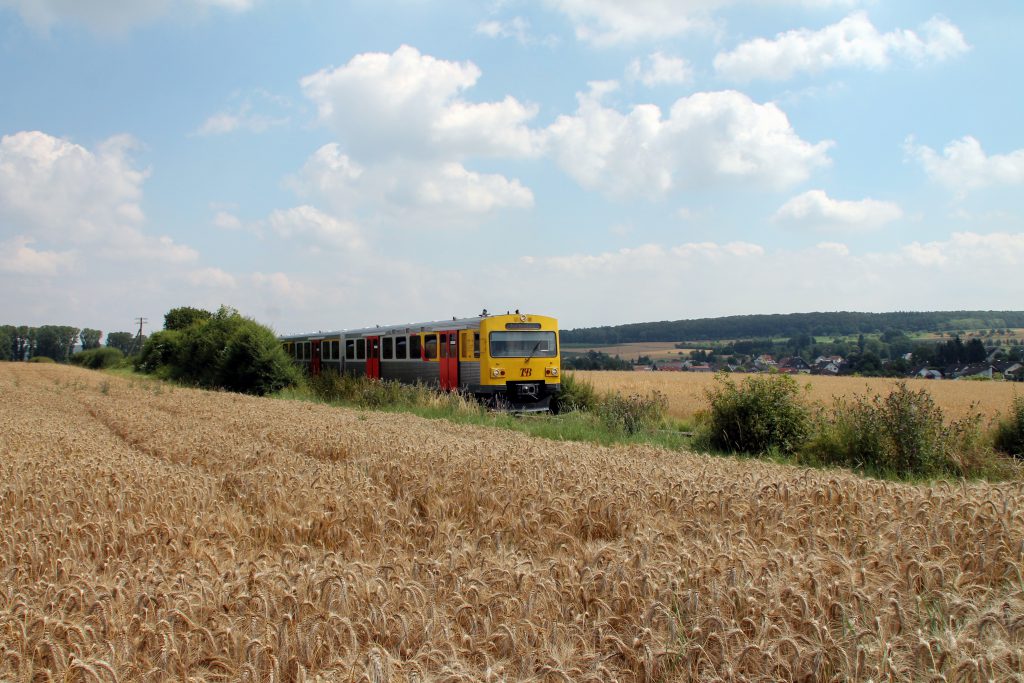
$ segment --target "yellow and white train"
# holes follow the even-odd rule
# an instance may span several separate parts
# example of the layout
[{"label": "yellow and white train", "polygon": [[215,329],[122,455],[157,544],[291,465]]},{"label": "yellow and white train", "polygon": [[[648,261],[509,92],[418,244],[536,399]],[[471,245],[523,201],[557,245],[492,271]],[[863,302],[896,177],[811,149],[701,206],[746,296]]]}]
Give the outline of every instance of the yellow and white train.
[{"label": "yellow and white train", "polygon": [[437,386],[446,390],[461,390],[488,402],[526,411],[548,410],[552,398],[560,392],[561,371],[558,321],[552,317],[517,312],[491,316],[485,312],[476,317],[279,337],[286,351],[312,375],[328,370],[358,376]]}]

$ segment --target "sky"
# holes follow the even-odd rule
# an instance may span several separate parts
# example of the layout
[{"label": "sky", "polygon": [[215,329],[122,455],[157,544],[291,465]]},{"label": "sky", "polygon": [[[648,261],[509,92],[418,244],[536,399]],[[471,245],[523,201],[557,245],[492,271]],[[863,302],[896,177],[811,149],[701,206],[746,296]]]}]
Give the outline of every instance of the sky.
[{"label": "sky", "polygon": [[899,0],[518,0],[431,2],[427,0],[0,0],[0,323],[133,330],[139,316],[157,330],[170,307],[230,305],[282,334],[430,320],[515,309],[556,316],[563,328],[760,313],[1024,308],[1024,40],[1024,3]]}]

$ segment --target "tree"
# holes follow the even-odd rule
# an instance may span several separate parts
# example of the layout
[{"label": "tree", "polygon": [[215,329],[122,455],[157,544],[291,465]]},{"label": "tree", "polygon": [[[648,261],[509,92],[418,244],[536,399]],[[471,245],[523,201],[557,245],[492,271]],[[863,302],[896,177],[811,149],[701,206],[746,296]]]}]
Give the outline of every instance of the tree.
[{"label": "tree", "polygon": [[972,338],[965,347],[965,361],[971,363],[976,363],[984,361],[988,355],[983,343],[979,338]]},{"label": "tree", "polygon": [[210,320],[214,315],[212,312],[202,309],[185,306],[172,309],[165,314],[164,330],[183,330],[188,328],[198,322],[204,322]]},{"label": "tree", "polygon": [[67,326],[46,325],[38,328],[36,339],[36,348],[32,356],[46,356],[58,362],[65,362],[69,359],[74,346],[79,336],[79,328]]},{"label": "tree", "polygon": [[100,346],[100,339],[102,336],[102,331],[88,328],[83,328],[80,333],[80,338],[82,346],[82,350],[87,350],[101,347]]},{"label": "tree", "polygon": [[126,355],[130,353],[132,345],[135,335],[130,332],[112,332],[107,335],[106,342],[106,346],[117,349]]},{"label": "tree", "polygon": [[0,326],[0,361],[9,361],[14,359],[14,348],[17,335],[17,328],[11,325]]}]

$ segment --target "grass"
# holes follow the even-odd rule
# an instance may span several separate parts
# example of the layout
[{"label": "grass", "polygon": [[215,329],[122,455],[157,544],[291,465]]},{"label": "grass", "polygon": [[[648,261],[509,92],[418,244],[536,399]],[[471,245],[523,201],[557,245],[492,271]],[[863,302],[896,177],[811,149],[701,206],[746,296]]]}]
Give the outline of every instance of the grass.
[{"label": "grass", "polygon": [[[363,379],[342,379],[343,389],[318,391],[315,381],[282,390],[276,397],[288,400],[311,401],[338,407],[366,409],[392,413],[409,413],[429,419],[438,419],[483,427],[504,429],[554,441],[577,441],[603,445],[624,444],[648,444],[678,450],[689,447],[688,424],[663,418],[659,410],[645,404],[636,406],[637,410],[649,413],[629,421],[632,406],[623,404],[617,396],[592,397],[588,400],[596,402],[587,410],[570,410],[557,415],[507,413],[488,410],[477,402],[457,394],[448,394],[420,385],[411,386],[388,382],[376,382]],[[566,373],[563,382],[571,383],[575,373]],[[601,405],[612,407],[602,412]],[[640,401],[644,397],[632,397]]]}]

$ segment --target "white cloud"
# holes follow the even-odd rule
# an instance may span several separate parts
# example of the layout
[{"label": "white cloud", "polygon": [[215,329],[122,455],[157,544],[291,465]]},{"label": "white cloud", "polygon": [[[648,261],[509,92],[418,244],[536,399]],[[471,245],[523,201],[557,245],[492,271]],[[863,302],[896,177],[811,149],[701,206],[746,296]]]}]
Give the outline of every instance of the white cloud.
[{"label": "white cloud", "polygon": [[432,223],[458,222],[462,218],[504,208],[529,208],[533,206],[533,193],[518,181],[498,174],[484,174],[470,171],[457,162],[438,162],[426,160],[392,160],[364,167],[343,153],[337,144],[331,143],[322,147],[311,156],[292,183],[301,196],[317,198],[328,206],[336,216],[361,216],[370,221],[401,217],[405,222],[412,213],[416,221]]},{"label": "white cloud", "polygon": [[461,94],[475,85],[482,72],[471,62],[456,63],[421,54],[417,49],[404,44],[393,53],[365,53],[354,56],[345,66],[323,70],[300,79],[303,92],[316,104],[320,121],[333,129],[341,138],[348,151],[365,160],[387,156],[464,158],[470,156],[528,157],[538,153],[535,135],[526,124],[537,112],[536,107],[522,104],[510,95],[497,102],[471,103],[461,99]]},{"label": "white cloud", "polygon": [[1004,155],[986,155],[979,141],[970,135],[946,144],[941,155],[929,147],[915,145],[912,138],[907,140],[906,149],[909,155],[917,160],[931,179],[963,197],[970,191],[996,185],[1024,185],[1024,148]]},{"label": "white cloud", "polygon": [[129,153],[136,143],[129,136],[115,136],[99,144],[94,151],[68,141],[36,131],[18,133],[0,138],[0,238],[6,233],[23,235],[34,242],[65,245],[69,243],[90,247],[92,254],[107,258],[140,260],[185,261],[195,258],[196,253],[188,247],[176,244],[168,237],[151,237],[142,232],[145,217],[141,208],[142,185],[148,173],[134,167]]},{"label": "white cloud", "polygon": [[960,30],[946,19],[936,17],[923,24],[920,34],[902,29],[880,34],[864,12],[855,12],[837,23],[818,30],[800,29],[778,34],[774,40],[759,38],[742,44],[732,51],[718,54],[714,61],[715,69],[724,77],[743,82],[755,79],[785,80],[800,72],[817,73],[834,68],[846,67],[887,68],[893,58],[904,58],[914,63],[940,62],[962,54],[969,49]]},{"label": "white cloud", "polygon": [[636,2],[625,0],[548,0],[548,4],[567,16],[574,26],[577,39],[599,46],[605,46],[647,40],[655,40],[676,37],[694,30],[704,30],[712,25],[710,11],[727,3],[720,0],[647,0]]},{"label": "white cloud", "polygon": [[148,173],[134,167],[128,155],[135,142],[125,135],[110,138],[91,151],[77,144],[36,131],[18,133],[0,138],[0,220],[37,236],[53,240],[84,242],[99,238],[106,233],[130,230],[142,222],[141,187]]},{"label": "white cloud", "polygon": [[236,278],[230,274],[218,268],[210,267],[191,271],[185,274],[185,279],[191,286],[216,289],[232,289],[236,288],[237,284]]},{"label": "white cloud", "polygon": [[178,244],[169,236],[150,237],[137,232],[131,232],[122,236],[119,240],[100,245],[96,253],[105,258],[123,261],[160,262],[175,264],[187,263],[197,260],[199,256],[198,252],[189,246]]},{"label": "white cloud", "polygon": [[827,152],[831,142],[807,143],[794,132],[785,113],[774,104],[758,104],[742,93],[731,91],[699,93],[676,100],[665,118],[657,105],[638,105],[625,114],[604,105],[600,97],[609,90],[609,84],[600,83],[588,93],[579,94],[579,108],[573,116],[560,116],[546,131],[551,152],[560,165],[583,186],[617,196],[641,195],[656,196],[680,189],[698,187],[724,181],[743,181],[782,189],[807,179],[812,169],[829,163]]},{"label": "white cloud", "polygon": [[287,125],[291,121],[288,112],[292,107],[287,98],[276,96],[264,90],[258,89],[243,96],[237,92],[231,99],[236,101],[229,110],[219,112],[207,118],[196,131],[196,135],[205,136],[226,134],[238,131],[245,131],[253,133],[261,133],[273,128]]},{"label": "white cloud", "polygon": [[577,39],[599,47],[605,47],[642,41],[655,41],[674,38],[696,31],[708,31],[716,29],[720,23],[714,14],[717,10],[734,5],[779,6],[800,6],[812,9],[855,6],[860,0],[586,0],[547,0],[546,4],[566,16],[573,25]]},{"label": "white cloud", "polygon": [[[941,240],[901,245],[887,251],[855,254],[843,243],[825,242],[805,249],[778,249],[750,243],[687,243],[673,247],[651,244],[601,253],[529,257],[519,261],[515,301],[542,301],[552,310],[562,311],[563,325],[600,324],[754,313],[823,310],[866,310],[870,311],[1004,308],[1017,306],[1017,290],[1005,284],[1017,281],[1024,262],[1024,233],[960,232]],[[644,297],[628,296],[641,276],[644,284]],[[563,284],[552,294],[550,281]]]},{"label": "white cloud", "polygon": [[19,235],[8,241],[0,243],[0,272],[4,272],[25,275],[38,275],[53,276],[66,269],[74,263],[75,255],[74,251],[38,251],[29,246],[33,241],[29,238]]},{"label": "white cloud", "polygon": [[530,41],[529,34],[530,22],[522,17],[517,16],[505,21],[493,20],[480,22],[475,29],[477,33],[493,38],[514,38],[520,43],[525,45]]},{"label": "white cloud", "polygon": [[225,230],[238,230],[243,227],[240,219],[235,215],[227,211],[221,210],[216,212],[212,222],[215,227]]},{"label": "white cloud", "polygon": [[690,64],[684,59],[678,57],[668,56],[660,52],[654,52],[647,57],[646,64],[637,59],[633,60],[627,68],[627,77],[632,80],[639,81],[648,87],[655,87],[661,85],[673,85],[689,83],[693,78],[693,70]]},{"label": "white cloud", "polygon": [[255,0],[132,0],[128,2],[121,0],[0,0],[0,6],[14,9],[27,24],[38,30],[46,31],[54,24],[64,21],[79,22],[98,32],[120,32],[141,24],[150,22],[170,14],[202,15],[212,10],[224,10],[239,13],[250,10]]},{"label": "white cloud", "polygon": [[773,219],[777,222],[797,228],[826,231],[853,231],[874,230],[902,217],[903,212],[896,203],[876,200],[868,198],[861,200],[839,200],[830,198],[823,190],[810,190],[787,201],[776,213]]},{"label": "white cloud", "polygon": [[275,301],[298,305],[307,304],[310,300],[311,289],[301,282],[290,277],[285,272],[276,272],[270,273],[254,272],[249,277],[249,284],[262,296],[267,297]]},{"label": "white cloud", "polygon": [[286,239],[295,238],[299,242],[307,241],[312,245],[344,250],[359,249],[364,243],[358,227],[351,222],[340,220],[323,212],[313,206],[303,205],[286,210],[277,210],[271,213],[267,220],[270,228],[280,236]]},{"label": "white cloud", "polygon": [[1010,233],[1000,232],[985,234],[970,232],[953,233],[948,240],[923,243],[915,242],[903,247],[901,256],[908,262],[934,269],[953,270],[967,270],[976,268],[976,277],[997,278],[1004,267],[1015,268],[1024,267],[1024,233]]},{"label": "white cloud", "polygon": [[531,191],[523,186],[516,180],[508,180],[503,176],[495,174],[482,174],[468,171],[458,163],[448,163],[441,166],[436,174],[423,179],[418,190],[419,198],[424,205],[441,205],[455,207],[468,212],[479,213],[486,212],[499,207],[528,208],[533,206],[533,196]]}]

